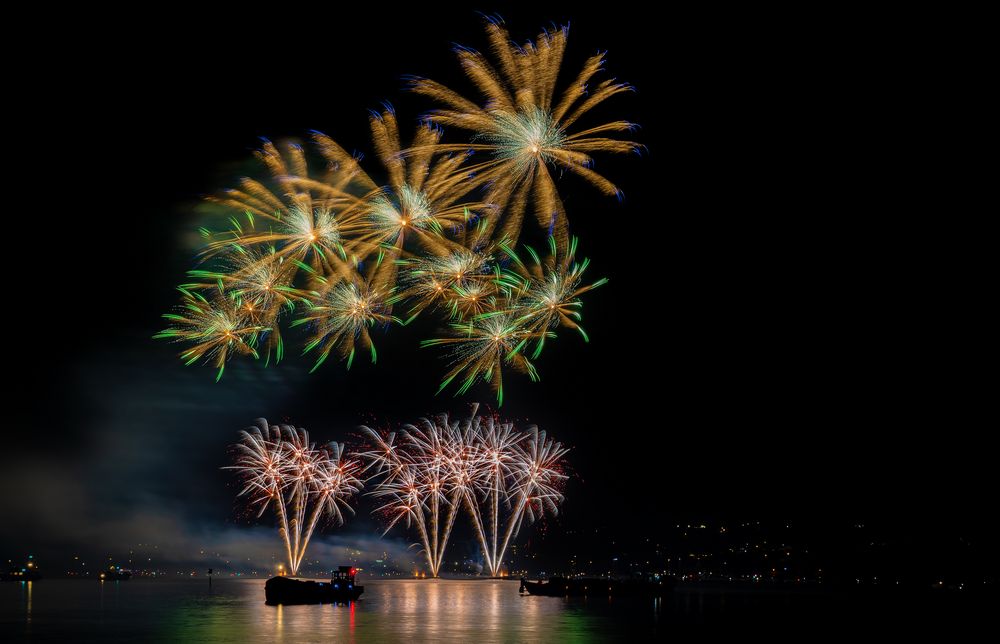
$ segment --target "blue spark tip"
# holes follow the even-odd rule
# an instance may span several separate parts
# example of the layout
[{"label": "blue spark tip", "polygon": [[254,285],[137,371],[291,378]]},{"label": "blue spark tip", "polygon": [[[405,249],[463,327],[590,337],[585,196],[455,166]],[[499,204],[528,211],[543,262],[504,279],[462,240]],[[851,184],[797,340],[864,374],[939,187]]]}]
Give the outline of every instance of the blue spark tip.
[{"label": "blue spark tip", "polygon": [[487,14],[480,11],[476,11],[481,17],[491,24],[498,26],[503,26],[504,22],[503,18],[498,14]]},{"label": "blue spark tip", "polygon": [[560,25],[554,21],[550,21],[551,35],[548,28],[544,28],[543,30],[547,37],[550,35],[554,36],[556,32],[562,31],[565,36],[568,32],[569,28],[569,24]]}]

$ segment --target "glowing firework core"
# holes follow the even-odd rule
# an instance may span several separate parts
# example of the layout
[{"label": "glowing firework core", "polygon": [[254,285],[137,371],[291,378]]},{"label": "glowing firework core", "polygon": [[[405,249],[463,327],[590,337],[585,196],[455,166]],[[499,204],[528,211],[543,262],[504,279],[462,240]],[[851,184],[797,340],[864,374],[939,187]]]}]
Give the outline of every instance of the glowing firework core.
[{"label": "glowing firework core", "polygon": [[512,114],[500,111],[492,113],[494,126],[492,131],[483,135],[484,139],[494,146],[493,153],[498,159],[514,161],[522,172],[530,171],[538,159],[549,160],[552,152],[562,149],[565,135],[548,113],[536,107],[530,107]]}]

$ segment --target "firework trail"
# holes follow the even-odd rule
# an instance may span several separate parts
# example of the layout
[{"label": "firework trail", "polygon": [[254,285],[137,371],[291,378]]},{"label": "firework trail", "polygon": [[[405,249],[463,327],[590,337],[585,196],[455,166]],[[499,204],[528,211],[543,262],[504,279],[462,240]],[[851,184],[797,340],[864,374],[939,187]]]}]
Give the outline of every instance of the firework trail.
[{"label": "firework trail", "polygon": [[464,375],[457,393],[463,394],[480,379],[490,384],[496,392],[499,405],[503,403],[503,384],[502,373],[505,367],[527,374],[533,380],[538,380],[538,375],[533,363],[521,352],[527,343],[538,336],[526,322],[524,318],[509,314],[500,313],[476,317],[468,322],[450,324],[451,337],[431,339],[422,342],[423,347],[444,346],[449,347],[452,367],[446,374],[439,388],[439,392],[445,388],[458,376]]},{"label": "firework trail", "polygon": [[[632,89],[611,79],[589,86],[604,64],[604,53],[589,58],[573,81],[556,91],[568,35],[566,28],[542,32],[534,42],[516,45],[498,20],[486,21],[491,56],[460,47],[458,54],[463,70],[484,98],[471,101],[434,80],[413,79],[412,89],[440,104],[416,127],[407,147],[395,112],[388,107],[370,114],[371,143],[386,180],[378,183],[361,165],[361,155],[350,154],[326,134],[313,133],[309,145],[265,141],[255,155],[264,171],[209,199],[228,213],[222,230],[200,229],[205,242],[187,283],[181,285],[181,304],[166,316],[170,326],[153,337],[183,343],[183,363],[205,362],[216,367],[218,381],[232,356],[249,356],[269,364],[285,358],[287,329],[302,326],[303,353],[313,357],[313,371],[335,354],[350,369],[359,350],[376,360],[375,331],[407,324],[426,311],[442,323],[420,346],[443,348],[448,363],[438,392],[454,383],[459,395],[481,382],[493,387],[499,405],[503,402],[505,374],[514,371],[539,380],[536,364],[548,340],[560,329],[576,330],[589,342],[581,323],[582,296],[606,281],[582,282],[589,261],[576,262],[577,240],[572,235],[553,172],[570,171],[608,194],[619,194],[615,185],[591,169],[592,154],[636,151],[638,144],[610,137],[633,128],[626,120],[580,128],[577,122],[608,98]],[[518,247],[523,220],[529,208],[548,237],[548,255],[543,258],[529,246]],[[446,126],[470,133],[468,141],[452,142],[443,138]]]},{"label": "firework trail", "polygon": [[585,341],[589,343],[589,337],[580,324],[582,303],[579,296],[607,283],[606,277],[589,284],[582,284],[583,274],[589,265],[589,259],[585,258],[580,263],[575,262],[578,240],[572,237],[567,251],[560,256],[556,252],[554,237],[550,237],[550,253],[544,260],[529,246],[524,247],[533,260],[526,264],[508,245],[502,245],[503,251],[511,261],[498,282],[507,294],[505,305],[507,312],[527,323],[530,335],[537,340],[532,358],[537,359],[544,347],[545,338],[550,336],[549,332],[561,326],[578,331]]},{"label": "firework trail", "polygon": [[270,427],[265,419],[258,419],[255,426],[241,431],[241,441],[235,445],[235,464],[224,468],[238,471],[245,484],[238,496],[245,497],[249,507],[257,509],[257,516],[261,517],[270,505],[276,511],[289,565],[289,573],[293,576],[297,574],[314,531],[323,519],[335,525],[344,524],[344,511],[354,514],[349,502],[363,489],[362,462],[344,457],[344,444],[332,443],[319,447],[311,443],[307,431],[286,425]]},{"label": "firework trail", "polygon": [[[612,96],[633,90],[630,85],[607,79],[590,88],[588,84],[604,65],[603,52],[589,58],[576,78],[557,96],[555,87],[568,37],[568,27],[540,33],[535,41],[517,45],[499,20],[488,20],[486,29],[496,66],[483,54],[467,48],[456,49],[462,70],[484,97],[481,105],[434,81],[422,78],[412,80],[411,89],[444,105],[431,113],[431,119],[440,125],[472,131],[474,142],[438,145],[437,152],[474,150],[487,152],[493,159],[477,165],[477,171],[492,183],[485,201],[501,206],[504,220],[494,238],[516,243],[529,199],[533,202],[536,218],[543,229],[552,231],[562,250],[568,241],[568,221],[548,165],[576,174],[608,195],[620,196],[618,188],[591,168],[593,152],[627,153],[639,150],[638,143],[610,138],[606,134],[633,130],[635,125],[626,121],[614,121],[572,132],[568,131],[585,114]],[[484,234],[493,235],[499,219],[494,216]]]},{"label": "firework trail", "polygon": [[295,321],[293,325],[313,323],[315,331],[312,338],[305,348],[305,353],[317,348],[320,352],[313,369],[318,368],[335,348],[347,359],[347,367],[351,366],[358,346],[369,350],[372,363],[376,362],[376,350],[368,329],[380,324],[385,325],[400,320],[390,314],[391,306],[399,298],[390,291],[372,286],[360,281],[356,283],[339,283],[332,287],[317,303],[310,305],[308,312],[303,318]]},{"label": "firework trail", "polygon": [[305,292],[291,286],[292,277],[296,269],[291,263],[285,262],[274,252],[274,248],[246,248],[236,245],[222,268],[216,271],[198,269],[189,271],[188,276],[199,281],[181,285],[182,289],[207,293],[213,296],[228,297],[232,302],[233,309],[251,325],[264,329],[261,334],[265,363],[269,363],[273,351],[277,363],[283,358],[284,348],[279,321],[285,315],[294,311],[297,303],[309,302]]},{"label": "firework trail", "polygon": [[258,357],[256,349],[260,334],[269,329],[255,323],[241,308],[225,297],[213,297],[211,300],[200,293],[180,287],[183,298],[175,313],[166,314],[162,316],[171,322],[171,326],[155,335],[153,339],[168,339],[193,345],[180,354],[186,365],[202,360],[213,363],[217,370],[216,382],[222,377],[227,360],[234,354],[243,354]]},{"label": "firework trail", "polygon": [[[548,338],[554,337],[556,329],[561,326],[578,331],[585,341],[590,341],[580,322],[582,318],[580,296],[606,283],[606,278],[583,285],[583,275],[590,261],[575,262],[578,243],[576,238],[571,238],[566,252],[558,254],[555,238],[549,237],[549,255],[542,258],[531,246],[525,246],[525,252],[531,259],[526,262],[508,245],[500,244],[496,252],[503,258],[504,269],[499,269],[500,262],[493,260],[497,268],[492,281],[493,289],[486,308],[474,314],[453,315],[457,320],[448,325],[446,336],[421,341],[423,347],[446,346],[452,365],[441,382],[440,392],[458,377],[458,394],[464,394],[479,380],[489,383],[496,390],[498,405],[503,403],[503,371],[510,370],[525,373],[533,380],[540,378],[533,362],[539,357]],[[428,278],[440,286],[446,283],[443,275],[426,270],[417,278],[423,285]],[[451,291],[460,294],[464,290],[452,286]]]},{"label": "firework trail", "polygon": [[474,405],[470,418],[455,422],[446,414],[404,426],[400,432],[384,432],[363,427],[372,445],[362,456],[367,462],[371,478],[377,479],[376,488],[370,494],[381,503],[374,511],[386,520],[386,533],[399,523],[416,527],[431,576],[438,576],[455,520],[463,508],[468,512],[487,567],[493,577],[500,575],[507,549],[524,524],[532,523],[547,513],[555,514],[563,499],[562,488],[567,477],[563,472],[566,449],[533,427],[524,432],[516,431],[512,423],[477,415],[478,405]]}]

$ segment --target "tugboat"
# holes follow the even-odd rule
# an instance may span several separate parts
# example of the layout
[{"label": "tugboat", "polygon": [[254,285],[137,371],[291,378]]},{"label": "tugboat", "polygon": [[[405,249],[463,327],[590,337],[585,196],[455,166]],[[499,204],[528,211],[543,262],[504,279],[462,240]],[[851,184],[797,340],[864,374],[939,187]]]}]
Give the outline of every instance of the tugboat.
[{"label": "tugboat", "polygon": [[132,571],[119,566],[111,565],[108,570],[100,573],[98,578],[102,580],[125,581],[128,580],[132,577]]},{"label": "tugboat", "polygon": [[538,581],[532,582],[522,577],[519,592],[523,594],[564,597],[569,596],[638,596],[653,597],[666,595],[672,590],[674,583],[673,578],[661,578],[657,580],[618,580],[603,578],[588,578],[570,579],[555,577],[546,582]]},{"label": "tugboat", "polygon": [[265,604],[272,605],[335,603],[357,600],[364,591],[364,587],[355,584],[356,569],[349,566],[341,566],[333,573],[330,583],[302,580],[280,576],[269,579],[265,585]]}]

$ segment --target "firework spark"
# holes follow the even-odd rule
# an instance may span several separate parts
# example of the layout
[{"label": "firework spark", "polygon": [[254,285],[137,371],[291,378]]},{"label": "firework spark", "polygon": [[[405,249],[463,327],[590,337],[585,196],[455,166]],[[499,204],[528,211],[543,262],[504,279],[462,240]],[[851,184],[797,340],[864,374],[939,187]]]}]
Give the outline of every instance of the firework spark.
[{"label": "firework spark", "polygon": [[391,306],[399,298],[391,293],[378,288],[373,288],[363,283],[339,283],[332,287],[318,303],[313,304],[305,316],[294,323],[295,325],[312,323],[315,329],[313,336],[305,348],[305,353],[317,348],[320,353],[312,370],[319,367],[335,348],[347,361],[347,368],[351,366],[358,347],[369,350],[372,363],[376,362],[377,354],[369,329],[380,324],[386,325],[400,320],[389,313]]},{"label": "firework spark", "polygon": [[386,519],[386,533],[402,521],[407,527],[416,526],[431,576],[438,576],[455,520],[463,507],[469,513],[486,565],[493,577],[500,574],[507,548],[523,527],[548,513],[555,514],[563,498],[565,448],[534,428],[524,432],[517,432],[511,423],[477,415],[478,406],[474,404],[471,416],[461,421],[453,421],[445,414],[404,427],[398,434],[363,428],[371,440],[371,448],[362,454],[377,485],[370,494],[382,503],[374,510]]},{"label": "firework spark", "polygon": [[468,197],[486,180],[463,167],[467,155],[437,155],[442,131],[425,123],[418,126],[413,143],[422,152],[407,157],[403,155],[395,113],[389,108],[380,113],[372,113],[370,121],[374,146],[389,176],[389,184],[368,202],[368,231],[360,237],[363,242],[379,249],[380,268],[374,282],[381,285],[391,283],[395,277],[396,263],[407,249],[418,248],[427,253],[441,255],[461,248],[465,227],[472,214],[486,208],[486,204]]},{"label": "firework spark", "polygon": [[[633,89],[610,78],[588,89],[588,83],[604,66],[604,53],[591,57],[571,84],[556,98],[555,87],[568,37],[568,27],[542,32],[534,42],[516,45],[498,20],[487,21],[487,32],[498,69],[480,52],[460,47],[457,52],[463,71],[485,98],[481,106],[439,83],[422,77],[414,80],[410,89],[445,105],[431,113],[431,119],[438,124],[473,131],[474,143],[438,145],[436,151],[482,150],[493,157],[476,168],[490,178],[492,186],[486,201],[503,207],[503,220],[496,238],[513,244],[518,238],[529,194],[533,198],[535,214],[540,225],[556,236],[561,250],[568,241],[568,221],[547,165],[573,172],[609,196],[621,195],[617,187],[591,168],[593,152],[627,153],[640,149],[637,143],[610,138],[606,134],[633,130],[635,125],[626,121],[615,121],[573,132],[568,131],[585,114],[610,97]],[[492,233],[498,222],[494,216],[487,233]]]},{"label": "firework spark", "polygon": [[238,247],[228,258],[222,270],[215,271],[198,269],[189,271],[189,276],[202,281],[182,285],[183,289],[209,291],[217,289],[220,294],[227,294],[233,302],[234,310],[238,311],[251,323],[266,329],[263,333],[264,351],[268,361],[273,350],[277,361],[282,360],[284,349],[279,323],[280,316],[294,310],[296,303],[306,301],[307,293],[291,286],[292,278],[298,268],[275,253],[273,248],[264,249]]},{"label": "firework spark", "polygon": [[486,255],[462,248],[441,256],[429,256],[417,257],[399,261],[404,273],[405,290],[402,296],[411,302],[411,319],[429,307],[440,306],[449,310],[454,317],[459,311],[459,306],[455,303],[464,291],[481,292],[485,290],[492,292],[493,284],[498,274],[490,258]]},{"label": "firework spark", "polygon": [[501,312],[487,316],[478,316],[467,322],[450,324],[451,336],[422,341],[424,347],[449,346],[452,367],[446,374],[439,388],[439,392],[444,389],[459,376],[463,376],[458,390],[459,394],[465,393],[475,383],[480,380],[489,383],[496,392],[498,404],[503,402],[503,389],[502,370],[507,367],[526,374],[534,381],[538,380],[538,371],[522,351],[527,343],[539,336],[524,318]]},{"label": "firework spark", "polygon": [[153,336],[156,339],[169,339],[194,345],[180,353],[181,358],[189,365],[200,360],[213,363],[217,370],[216,382],[221,378],[227,361],[233,354],[245,354],[257,357],[256,347],[260,334],[268,329],[255,323],[233,301],[223,296],[210,300],[200,293],[180,288],[183,298],[175,313],[164,314],[163,317],[171,322],[171,326]]},{"label": "firework spark", "polygon": [[241,431],[241,440],[234,447],[236,453],[235,464],[224,468],[237,471],[245,483],[238,496],[246,498],[249,507],[256,508],[258,518],[270,507],[277,513],[279,530],[285,546],[291,576],[297,574],[314,531],[324,519],[335,525],[344,524],[344,511],[354,514],[350,502],[363,488],[361,461],[345,458],[343,444],[332,443],[319,447],[312,443],[307,432],[287,425],[269,426],[265,419],[257,419],[255,426]]},{"label": "firework spark", "polygon": [[503,404],[502,371],[506,368],[525,373],[533,380],[539,379],[533,363],[540,355],[548,338],[553,338],[559,326],[577,330],[586,342],[590,340],[580,323],[581,295],[606,283],[605,278],[586,285],[581,282],[590,260],[576,262],[577,240],[572,238],[565,252],[559,254],[554,237],[549,237],[549,254],[544,259],[528,245],[524,249],[531,259],[525,263],[508,244],[500,244],[496,252],[501,258],[491,279],[479,274],[476,279],[460,286],[455,273],[426,268],[442,264],[440,260],[426,262],[414,271],[414,289],[421,289],[422,303],[447,302],[451,308],[453,321],[448,327],[446,336],[423,341],[422,347],[447,346],[452,364],[440,386],[439,392],[459,377],[459,394],[464,393],[479,380],[490,383],[496,391],[498,403]]},{"label": "firework spark", "polygon": [[589,337],[580,324],[582,303],[580,296],[608,282],[603,278],[587,285],[582,284],[583,275],[589,265],[589,259],[585,258],[580,264],[575,261],[578,242],[577,238],[571,238],[568,250],[560,258],[557,254],[554,238],[550,238],[550,254],[543,260],[531,247],[524,247],[531,258],[531,263],[524,263],[509,246],[503,245],[503,250],[512,261],[499,282],[507,294],[509,305],[508,311],[526,321],[536,341],[532,359],[537,359],[543,348],[546,337],[550,337],[549,331],[561,326],[578,331],[585,341],[589,343]]},{"label": "firework spark", "polygon": [[[444,330],[422,346],[447,346],[450,362],[439,391],[455,381],[460,395],[482,381],[492,386],[502,404],[504,371],[518,371],[538,380],[534,363],[558,328],[574,329],[589,341],[581,324],[581,296],[606,281],[582,282],[589,261],[575,262],[577,240],[569,234],[567,217],[553,177],[563,169],[580,176],[608,194],[618,194],[617,187],[591,169],[591,153],[637,150],[637,144],[610,137],[634,127],[623,120],[580,129],[578,120],[607,99],[632,88],[609,79],[587,88],[604,63],[603,53],[589,58],[572,83],[555,91],[568,33],[565,28],[542,32],[536,41],[517,46],[499,21],[487,21],[492,56],[459,48],[462,68],[485,98],[477,103],[433,81],[417,78],[411,88],[442,105],[416,126],[408,148],[404,146],[395,112],[390,107],[370,114],[371,141],[386,180],[380,185],[361,167],[361,155],[350,154],[326,134],[312,133],[310,146],[266,141],[255,154],[264,171],[209,200],[229,211],[224,230],[200,229],[206,239],[177,311],[168,315],[172,326],[154,336],[188,344],[181,358],[188,364],[203,360],[216,366],[218,380],[232,355],[263,356],[265,364],[283,359],[288,326],[305,326],[304,352],[315,356],[313,371],[334,352],[351,367],[358,349],[377,359],[372,329],[408,323],[426,310],[443,322]],[[525,214],[531,208],[549,236],[549,255],[543,260],[529,247],[526,263],[515,252]],[[454,127],[472,134],[466,142],[446,142],[442,127]],[[406,307],[405,323],[393,315],[397,302]]]},{"label": "firework spark", "polygon": [[230,231],[210,236],[205,252],[210,256],[236,248],[261,246],[274,249],[274,253],[293,265],[302,264],[310,266],[313,274],[348,276],[356,265],[359,256],[371,250],[358,238],[367,229],[365,215],[368,202],[381,194],[381,190],[361,169],[357,161],[326,137],[316,134],[317,147],[330,169],[318,178],[311,177],[304,148],[289,144],[283,152],[268,141],[256,155],[270,173],[270,186],[251,178],[242,179],[240,186],[210,200],[241,213],[243,218],[230,217]]}]

